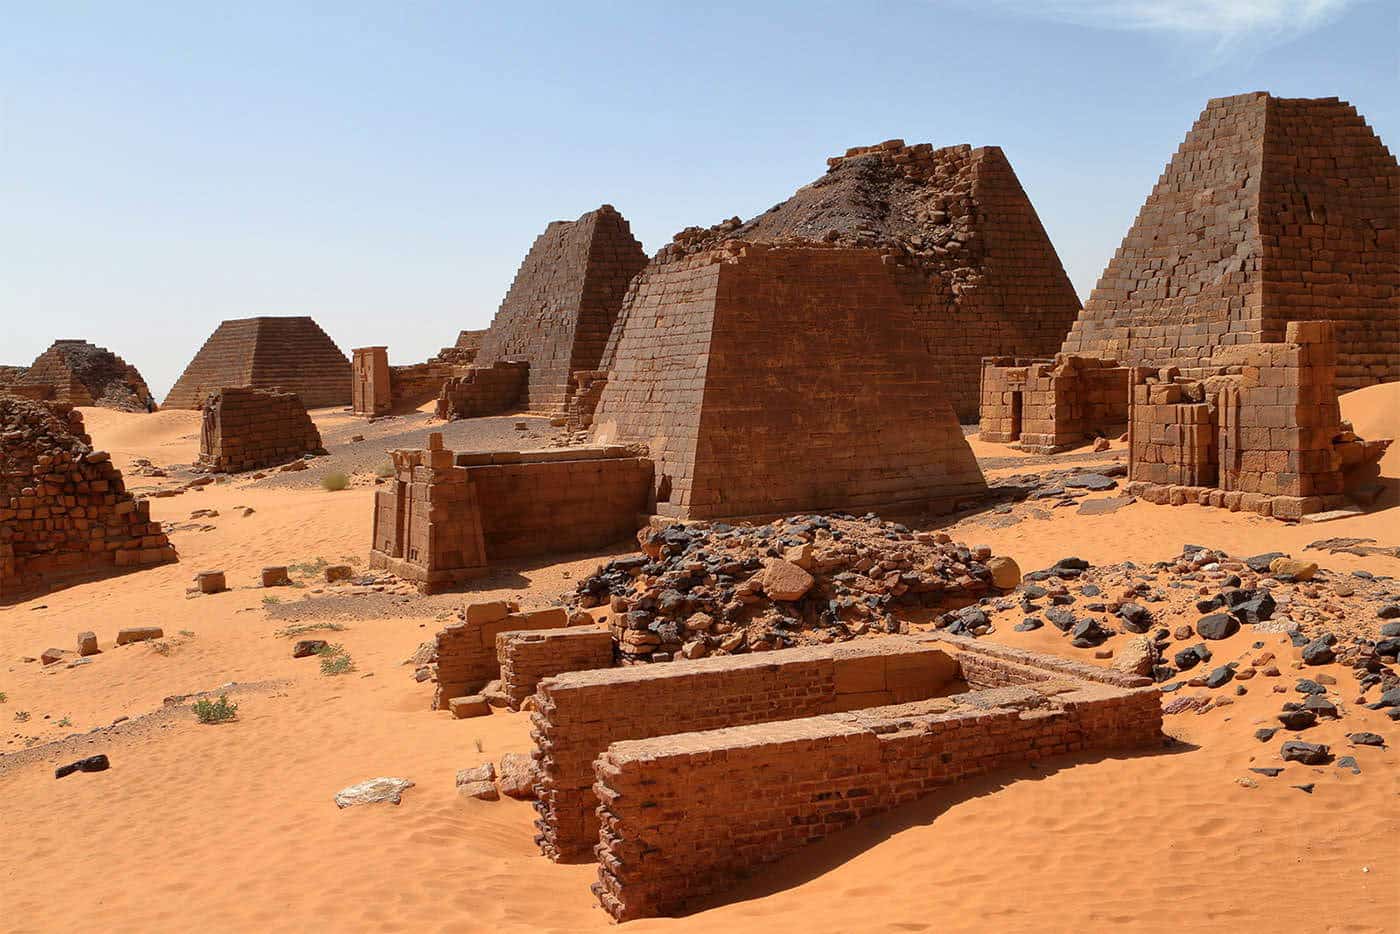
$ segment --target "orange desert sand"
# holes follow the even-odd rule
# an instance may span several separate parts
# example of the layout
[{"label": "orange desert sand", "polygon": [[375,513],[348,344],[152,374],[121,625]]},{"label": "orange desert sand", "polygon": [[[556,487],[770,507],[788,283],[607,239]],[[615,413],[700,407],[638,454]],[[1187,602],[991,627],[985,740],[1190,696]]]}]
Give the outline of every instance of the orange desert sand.
[{"label": "orange desert sand", "polygon": [[[293,659],[269,593],[287,603],[350,600],[300,589],[258,588],[260,567],[324,561],[365,564],[373,478],[366,472],[348,490],[286,489],[240,478],[151,503],[180,553],[180,562],[77,587],[0,609],[0,752],[0,928],[6,931],[373,930],[481,932],[606,930],[612,925],[589,891],[595,866],[553,864],[537,852],[529,803],[464,799],[454,789],[455,771],[529,749],[528,714],[503,711],[467,721],[428,708],[432,685],[415,683],[405,661],[468,596],[451,594],[416,618],[345,612],[342,631],[307,635],[342,643],[356,665],[350,675],[323,677],[314,659]],[[1400,730],[1380,712],[1349,704],[1345,723],[1324,722],[1305,737],[1349,753],[1344,733],[1370,729],[1388,738],[1387,749],[1364,749],[1363,772],[1290,764],[1287,778],[1244,786],[1251,765],[1278,765],[1278,742],[1260,744],[1251,734],[1275,714],[1280,698],[1257,682],[1231,706],[1166,718],[1166,729],[1179,743],[1161,752],[1092,762],[1056,762],[964,783],[802,850],[685,917],[630,922],[627,931],[1070,931],[1075,930],[1396,931],[1400,893]],[[989,545],[1030,571],[1072,554],[1096,563],[1170,560],[1189,541],[1241,555],[1283,550],[1337,570],[1400,576],[1400,559],[1302,552],[1315,539],[1346,536],[1400,545],[1400,447],[1392,447],[1382,465],[1390,496],[1380,511],[1319,525],[1293,525],[1224,510],[1136,503],[1098,518],[1060,509],[1045,519],[994,529],[975,516],[947,529],[956,539]],[[89,432],[139,491],[158,483],[130,471],[137,456],[161,465],[195,460],[200,413],[168,410],[147,416],[84,408]],[[599,563],[592,555],[545,566],[516,567],[483,581],[469,599],[514,598],[527,608],[547,605]],[[187,710],[87,738],[86,731],[161,710],[164,697],[215,689],[230,681],[239,716],[231,724],[201,726]],[[1362,389],[1343,398],[1343,414],[1364,438],[1400,437],[1400,383]],[[331,796],[349,784],[382,775],[411,778],[401,805],[336,809]],[[1243,633],[1211,646],[1219,660],[1247,657],[1259,638],[1287,665],[1299,656],[1283,634]],[[52,646],[71,650],[81,630],[95,631],[104,652],[80,667],[20,662]],[[1083,659],[1052,627],[1023,633],[1001,626],[988,639]],[[54,767],[101,751],[111,756],[111,770],[54,780]],[[118,628],[162,625],[165,643],[111,648]],[[226,570],[230,591],[188,597],[192,575],[201,569]],[[978,456],[1004,461],[987,469],[989,480],[1018,470],[1003,464],[1017,452],[973,440]],[[350,424],[341,411],[313,412],[334,455],[330,431]],[[1335,667],[1342,699],[1357,695],[1351,668]],[[217,518],[189,519],[197,509],[218,510]],[[1313,795],[1290,786],[1315,780]],[[1124,456],[1116,443],[1103,460]]]}]

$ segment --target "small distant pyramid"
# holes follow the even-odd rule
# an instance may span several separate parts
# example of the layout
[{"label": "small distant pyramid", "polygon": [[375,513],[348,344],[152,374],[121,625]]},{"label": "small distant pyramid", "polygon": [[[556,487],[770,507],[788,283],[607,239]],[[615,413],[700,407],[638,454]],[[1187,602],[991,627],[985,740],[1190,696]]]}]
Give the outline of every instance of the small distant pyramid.
[{"label": "small distant pyramid", "polygon": [[853,149],[827,160],[827,173],[765,212],[743,223],[737,217],[708,229],[687,228],[659,256],[713,248],[729,238],[774,243],[814,241],[879,250],[919,323],[918,340],[961,419],[977,418],[981,357],[995,355],[1050,355],[1056,351],[1080,309],[1079,299],[1035,210],[1003,151],[998,147],[907,145],[900,139]]},{"label": "small distant pyramid", "polygon": [[730,518],[837,509],[858,512],[875,509],[937,510],[961,498],[985,492],[985,481],[919,338],[920,323],[900,293],[878,250],[813,244],[776,246],[729,241],[724,247],[652,262],[633,284],[612,353],[610,373],[593,418],[594,439],[602,443],[645,443],[657,468],[657,514],[692,519]]},{"label": "small distant pyramid", "polygon": [[209,393],[225,387],[246,387],[297,392],[306,408],[346,405],[351,401],[351,370],[349,360],[311,317],[267,316],[223,321],[192,360],[165,399],[166,408],[201,409]]},{"label": "small distant pyramid", "polygon": [[562,412],[568,397],[570,377],[575,370],[596,370],[631,279],[646,265],[647,258],[641,245],[632,235],[627,220],[609,204],[571,221],[553,221],[532,245],[480,346],[474,363],[485,367],[501,361],[528,361],[530,365],[525,402],[532,411]]},{"label": "small distant pyramid", "polygon": [[1195,367],[1206,363],[1216,346],[1283,341],[1288,321],[1336,321],[1338,344],[1337,384],[1341,392],[1400,377],[1400,164],[1351,105],[1335,98],[1285,99],[1257,92],[1210,100],[1163,173],[1064,342],[1064,352],[1115,359],[1130,365]]},{"label": "small distant pyramid", "polygon": [[54,387],[53,401],[76,406],[96,406],[134,412],[150,412],[156,410],[156,404],[143,378],[136,368],[108,350],[85,341],[69,339],[56,341],[13,381],[19,385],[45,385]]}]

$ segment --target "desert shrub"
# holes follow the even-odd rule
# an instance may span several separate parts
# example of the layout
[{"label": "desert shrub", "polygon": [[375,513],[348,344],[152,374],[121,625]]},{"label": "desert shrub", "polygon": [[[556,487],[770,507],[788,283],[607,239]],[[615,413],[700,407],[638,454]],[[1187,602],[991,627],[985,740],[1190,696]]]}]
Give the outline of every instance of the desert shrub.
[{"label": "desert shrub", "polygon": [[229,701],[226,695],[221,695],[217,701],[212,701],[206,698],[199,699],[193,706],[194,712],[199,722],[209,724],[224,722],[235,718],[238,707],[237,703]]},{"label": "desert shrub", "polygon": [[328,491],[341,491],[347,489],[350,484],[350,478],[346,473],[337,471],[326,475],[321,481],[321,486]]},{"label": "desert shrub", "polygon": [[275,631],[276,635],[288,638],[294,638],[310,632],[323,631],[343,631],[348,628],[341,623],[329,622],[290,625],[286,627]]},{"label": "desert shrub", "polygon": [[16,711],[14,715],[14,720],[22,723],[27,722],[31,719],[31,715],[29,711]]},{"label": "desert shrub", "polygon": [[395,475],[395,469],[393,463],[389,461],[385,461],[377,466],[374,471],[375,477],[386,479]]},{"label": "desert shrub", "polygon": [[7,703],[8,697],[6,693],[0,690],[0,704]]},{"label": "desert shrub", "polygon": [[317,652],[321,656],[320,667],[323,675],[334,676],[344,674],[354,670],[354,664],[351,657],[340,644],[328,644]]}]

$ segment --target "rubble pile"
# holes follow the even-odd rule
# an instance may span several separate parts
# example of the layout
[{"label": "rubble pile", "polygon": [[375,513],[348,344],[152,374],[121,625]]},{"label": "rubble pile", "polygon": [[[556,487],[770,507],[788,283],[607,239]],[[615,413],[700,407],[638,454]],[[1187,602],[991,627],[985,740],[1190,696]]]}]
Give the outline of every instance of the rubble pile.
[{"label": "rubble pile", "polygon": [[609,607],[608,620],[623,663],[703,657],[847,640],[871,631],[900,632],[895,608],[908,618],[908,608],[954,608],[1015,586],[1021,574],[1009,558],[993,557],[988,547],[969,548],[938,532],[917,532],[869,514],[864,517],[800,515],[757,526],[710,523],[676,524],[659,529],[644,529],[638,536],[644,555],[610,561],[580,583],[569,601],[579,608]]}]

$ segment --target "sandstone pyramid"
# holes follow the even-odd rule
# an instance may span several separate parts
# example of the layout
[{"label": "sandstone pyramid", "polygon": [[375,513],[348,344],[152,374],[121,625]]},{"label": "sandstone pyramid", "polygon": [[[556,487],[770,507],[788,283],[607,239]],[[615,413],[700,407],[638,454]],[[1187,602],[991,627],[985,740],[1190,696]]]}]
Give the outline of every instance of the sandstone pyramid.
[{"label": "sandstone pyramid", "polygon": [[39,386],[45,385],[54,387],[54,401],[76,406],[97,406],[135,412],[148,412],[156,410],[156,404],[140,373],[135,368],[105,348],[80,340],[57,340],[13,381],[19,385]]},{"label": "sandstone pyramid", "polygon": [[768,211],[743,224],[736,218],[712,228],[684,230],[664,252],[681,253],[711,247],[728,238],[779,243],[792,238],[879,249],[916,316],[928,364],[942,378],[946,395],[964,421],[977,418],[980,358],[993,355],[1051,355],[1058,349],[1081,305],[1058,257],[1012,167],[999,147],[907,145],[898,139],[829,159],[827,174]]},{"label": "sandstone pyramid", "polygon": [[1352,106],[1335,98],[1284,99],[1258,92],[1210,101],[1165,170],[1090,297],[1063,346],[1064,351],[1114,359],[1133,365],[1193,367],[1207,362],[1215,346],[1283,340],[1288,321],[1338,321],[1338,388],[1344,391],[1400,377],[1400,166]]},{"label": "sandstone pyramid", "polygon": [[985,488],[984,480],[923,346],[920,321],[902,297],[878,250],[809,244],[779,247],[731,241],[722,248],[657,258],[629,290],[627,313],[610,348],[611,370],[594,417],[594,437],[601,443],[646,443],[656,465],[658,514],[686,518],[740,517],[816,510],[935,509]]},{"label": "sandstone pyramid", "polygon": [[648,260],[640,244],[631,234],[627,220],[608,204],[573,221],[555,221],[535,240],[485,336],[474,363],[483,367],[502,361],[528,361],[530,365],[526,400],[531,411],[562,412],[569,393],[569,378],[574,370],[596,370],[630,281]]},{"label": "sandstone pyramid", "polygon": [[189,364],[164,401],[167,408],[201,409],[209,393],[228,386],[297,391],[307,409],[348,404],[351,399],[351,376],[349,360],[311,317],[257,317],[223,321]]}]

